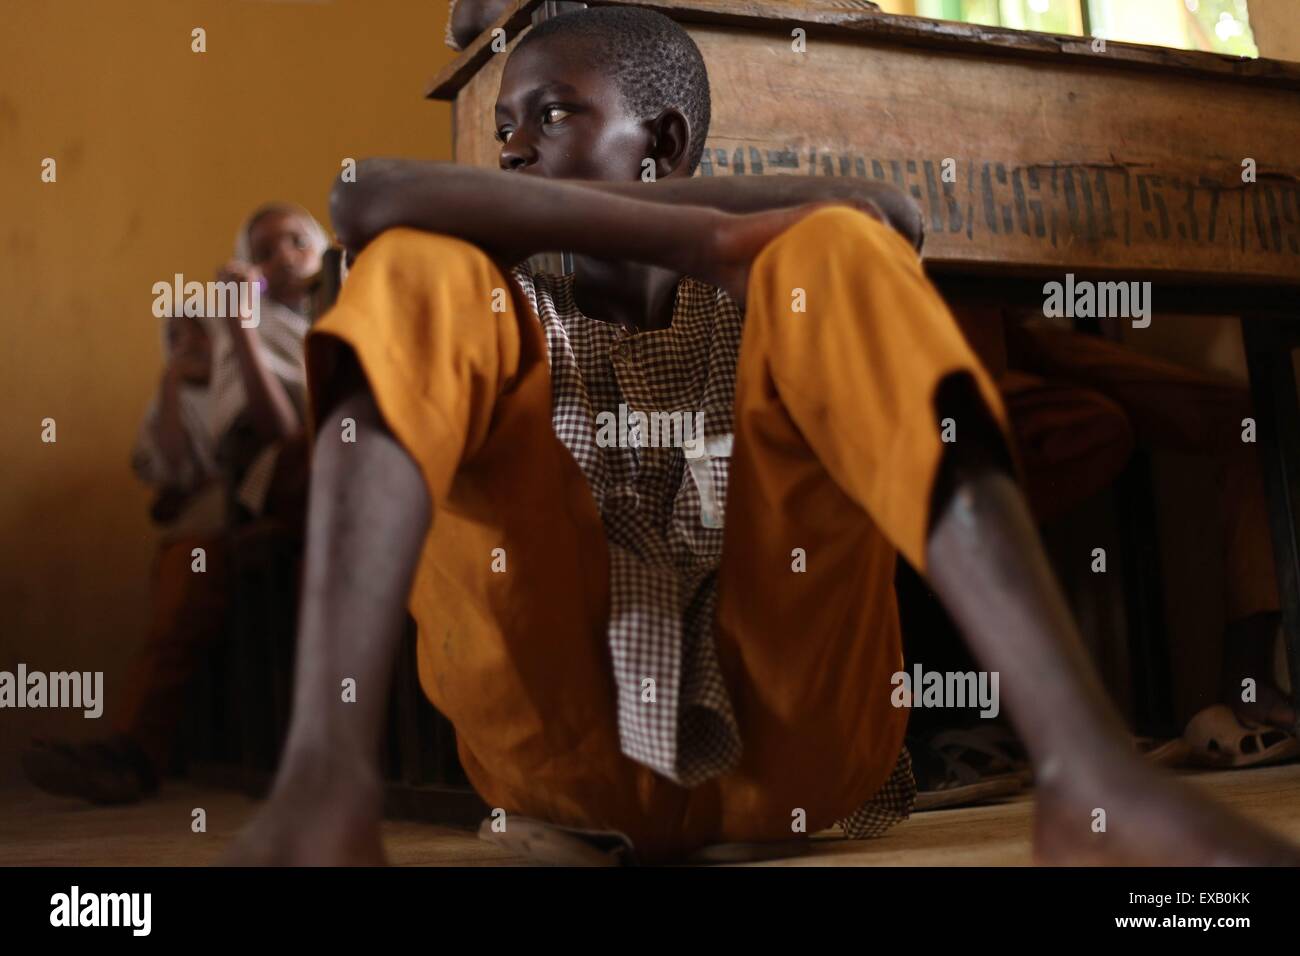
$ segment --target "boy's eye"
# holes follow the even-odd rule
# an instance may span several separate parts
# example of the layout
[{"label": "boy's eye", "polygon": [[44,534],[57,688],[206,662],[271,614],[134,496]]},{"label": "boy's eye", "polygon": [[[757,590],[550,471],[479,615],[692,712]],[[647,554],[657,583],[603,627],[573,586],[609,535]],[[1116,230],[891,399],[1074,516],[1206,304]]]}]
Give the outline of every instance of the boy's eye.
[{"label": "boy's eye", "polygon": [[546,108],[543,113],[543,124],[551,124],[560,122],[568,116],[570,112],[559,107],[553,106]]},{"label": "boy's eye", "polygon": [[497,140],[503,144],[508,142],[514,130],[505,126],[497,130],[496,135]]}]

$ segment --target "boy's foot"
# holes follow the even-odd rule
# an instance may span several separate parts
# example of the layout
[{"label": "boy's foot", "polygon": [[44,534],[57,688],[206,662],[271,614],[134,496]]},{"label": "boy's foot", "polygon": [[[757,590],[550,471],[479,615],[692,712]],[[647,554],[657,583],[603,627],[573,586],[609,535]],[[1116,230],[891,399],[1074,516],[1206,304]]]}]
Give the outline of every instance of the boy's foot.
[{"label": "boy's foot", "polygon": [[381,837],[382,787],[377,781],[353,778],[345,781],[343,773],[321,766],[312,775],[313,779],[287,779],[278,783],[269,799],[218,860],[217,866],[379,866],[387,864]]},{"label": "boy's foot", "polygon": [[[1297,714],[1289,696],[1278,686],[1275,657],[1280,635],[1280,615],[1275,612],[1265,612],[1232,622],[1228,626],[1225,636],[1222,699],[1243,723],[1265,725],[1289,731],[1297,730]],[[1247,679],[1254,680],[1255,701],[1243,701],[1243,682]]]},{"label": "boy's foot", "polygon": [[26,776],[35,786],[51,794],[82,799],[98,805],[117,805],[138,802],[158,790],[157,774],[147,756],[127,737],[115,737],[104,740],[79,743],[38,739],[22,754],[21,763]]},{"label": "boy's foot", "polygon": [[1038,864],[1136,866],[1300,865],[1300,850],[1263,829],[1221,808],[1130,755],[1107,761],[1103,767],[1043,768],[1038,775],[1033,854]]}]

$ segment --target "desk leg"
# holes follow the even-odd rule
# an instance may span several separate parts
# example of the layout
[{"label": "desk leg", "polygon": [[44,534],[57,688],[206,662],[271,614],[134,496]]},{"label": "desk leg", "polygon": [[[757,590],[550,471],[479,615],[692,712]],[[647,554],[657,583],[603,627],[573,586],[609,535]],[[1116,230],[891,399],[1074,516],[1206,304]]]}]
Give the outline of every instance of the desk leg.
[{"label": "desk leg", "polygon": [[1270,519],[1293,699],[1300,710],[1300,518],[1295,509],[1300,500],[1300,405],[1290,343],[1300,341],[1300,320],[1278,316],[1247,316],[1242,319],[1243,338],[1248,362],[1261,461],[1269,503]]},{"label": "desk leg", "polygon": [[1165,595],[1161,571],[1160,534],[1155,505],[1156,500],[1150,456],[1139,448],[1116,484],[1116,501],[1119,520],[1130,669],[1134,729],[1139,735],[1164,739],[1178,736],[1180,732],[1174,713],[1172,690],[1172,669],[1164,607]]}]

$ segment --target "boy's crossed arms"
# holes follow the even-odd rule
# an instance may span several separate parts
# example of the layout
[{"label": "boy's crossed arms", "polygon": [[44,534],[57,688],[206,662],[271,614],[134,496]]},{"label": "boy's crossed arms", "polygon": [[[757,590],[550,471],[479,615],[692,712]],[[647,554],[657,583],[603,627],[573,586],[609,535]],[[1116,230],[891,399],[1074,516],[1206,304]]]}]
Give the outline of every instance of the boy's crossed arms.
[{"label": "boy's crossed arms", "polygon": [[505,271],[534,254],[562,249],[599,258],[644,263],[692,276],[721,288],[743,306],[750,264],[765,244],[820,203],[848,205],[889,224],[918,251],[923,240],[923,222],[918,206],[892,186],[852,179],[777,177],[761,181],[752,179],[678,178],[649,182],[559,180],[448,163],[393,159],[370,159],[358,164],[356,182],[334,182],[330,209],[339,240],[354,257],[384,230],[402,227],[459,237],[483,249]]}]

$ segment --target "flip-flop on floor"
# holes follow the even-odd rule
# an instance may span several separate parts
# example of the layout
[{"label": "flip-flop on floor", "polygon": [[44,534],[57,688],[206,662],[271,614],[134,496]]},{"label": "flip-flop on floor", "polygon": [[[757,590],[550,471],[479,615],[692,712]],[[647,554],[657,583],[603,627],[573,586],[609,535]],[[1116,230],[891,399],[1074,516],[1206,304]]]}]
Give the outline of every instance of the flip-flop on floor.
[{"label": "flip-flop on floor", "polygon": [[1241,721],[1227,705],[1217,704],[1199,712],[1189,723],[1184,735],[1191,747],[1191,761],[1203,766],[1225,768],[1240,768],[1262,766],[1280,763],[1300,755],[1300,740],[1295,735],[1272,727]]}]

